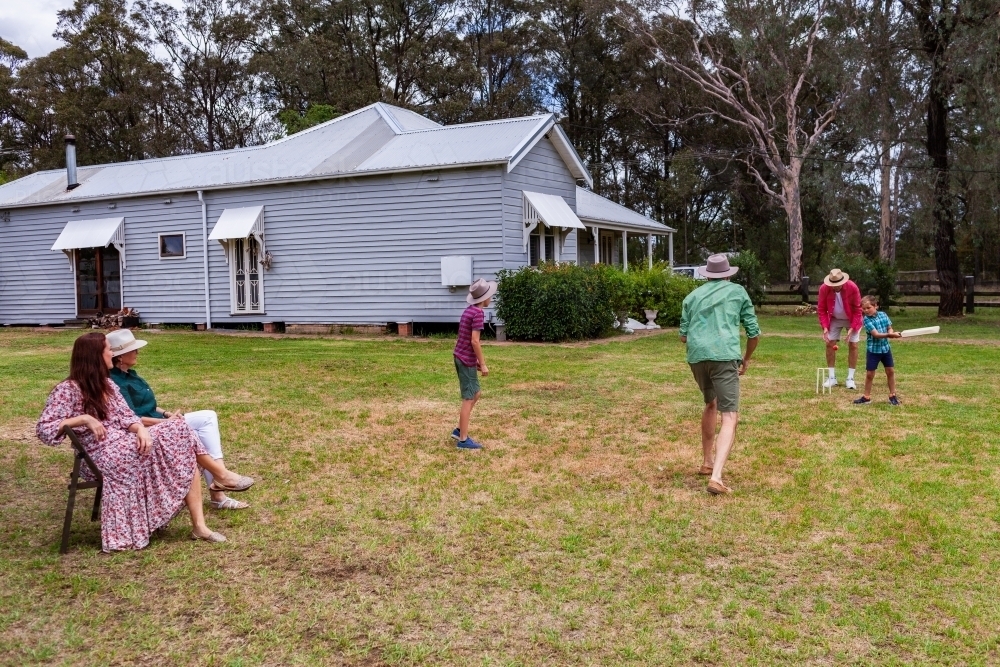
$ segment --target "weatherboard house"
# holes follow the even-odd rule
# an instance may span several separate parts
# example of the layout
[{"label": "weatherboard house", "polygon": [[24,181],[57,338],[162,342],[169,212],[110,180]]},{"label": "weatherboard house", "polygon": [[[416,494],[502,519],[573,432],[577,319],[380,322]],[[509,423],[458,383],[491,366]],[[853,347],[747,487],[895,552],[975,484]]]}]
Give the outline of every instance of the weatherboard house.
[{"label": "weatherboard house", "polygon": [[672,247],[672,229],[588,191],[592,179],[552,114],[449,126],[442,126],[408,110],[377,103],[260,147],[76,168],[73,138],[67,137],[67,169],[37,172],[0,186],[0,324],[58,324],[127,307],[136,308],[147,322],[205,323],[209,327],[254,323],[382,325],[397,322],[455,322],[464,306],[466,286],[475,278],[547,260],[625,264],[628,236],[664,237]]}]

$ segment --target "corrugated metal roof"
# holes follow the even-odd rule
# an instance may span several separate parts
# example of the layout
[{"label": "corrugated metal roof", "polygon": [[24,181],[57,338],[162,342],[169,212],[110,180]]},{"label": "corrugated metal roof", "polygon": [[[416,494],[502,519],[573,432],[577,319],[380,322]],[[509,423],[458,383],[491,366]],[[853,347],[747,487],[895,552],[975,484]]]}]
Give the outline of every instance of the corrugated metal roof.
[{"label": "corrugated metal roof", "polygon": [[406,133],[397,135],[372,156],[357,167],[358,172],[408,169],[423,167],[429,168],[465,164],[500,162],[508,161],[523,137],[548,117],[529,117],[509,120],[459,125]]},{"label": "corrugated metal roof", "polygon": [[591,191],[578,187],[576,193],[576,199],[577,215],[585,221],[598,223],[605,222],[621,226],[661,233],[675,232],[676,230],[653,220],[630,209],[614,202]]},{"label": "corrugated metal roof", "polygon": [[[319,125],[262,146],[121,163],[83,167],[78,170],[80,186],[70,191],[65,190],[66,175],[63,169],[35,173],[0,187],[0,207],[11,207],[235,187],[261,183],[329,177],[351,173],[366,173],[506,162],[510,168],[524,151],[526,142],[533,144],[553,125],[552,114],[448,126],[443,126],[410,111],[379,102]],[[578,157],[568,166],[579,177],[589,177]],[[557,131],[554,142],[562,138]]]}]

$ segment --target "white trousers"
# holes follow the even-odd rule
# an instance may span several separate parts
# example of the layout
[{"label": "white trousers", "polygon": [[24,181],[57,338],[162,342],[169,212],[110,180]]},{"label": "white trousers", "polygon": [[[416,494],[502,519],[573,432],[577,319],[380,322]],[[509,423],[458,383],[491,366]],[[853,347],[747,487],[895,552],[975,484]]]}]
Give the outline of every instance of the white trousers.
[{"label": "white trousers", "polygon": [[[189,427],[195,432],[204,447],[212,458],[216,460],[222,459],[223,455],[217,415],[215,411],[209,410],[204,410],[184,414],[184,418]],[[212,474],[206,470],[202,470],[207,484],[211,485],[213,478]]]}]

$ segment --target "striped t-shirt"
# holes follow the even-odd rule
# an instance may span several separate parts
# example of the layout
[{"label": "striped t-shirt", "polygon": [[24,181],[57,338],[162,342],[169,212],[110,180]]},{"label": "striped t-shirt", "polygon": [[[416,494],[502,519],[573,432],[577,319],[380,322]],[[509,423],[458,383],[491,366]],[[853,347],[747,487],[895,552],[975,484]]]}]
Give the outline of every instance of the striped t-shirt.
[{"label": "striped t-shirt", "polygon": [[476,305],[469,305],[463,313],[459,325],[458,337],[454,351],[454,356],[460,360],[466,367],[476,367],[478,363],[477,357],[471,343],[472,331],[477,330],[482,331],[484,327],[484,310]]}]

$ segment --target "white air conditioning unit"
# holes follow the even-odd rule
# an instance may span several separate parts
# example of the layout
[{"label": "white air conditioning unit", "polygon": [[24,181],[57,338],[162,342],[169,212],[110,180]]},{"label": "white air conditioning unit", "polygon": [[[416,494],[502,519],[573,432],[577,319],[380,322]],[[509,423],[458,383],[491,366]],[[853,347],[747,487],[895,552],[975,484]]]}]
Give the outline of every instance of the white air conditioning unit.
[{"label": "white air conditioning unit", "polygon": [[468,286],[472,284],[472,256],[445,256],[441,258],[441,269],[442,285],[448,287]]}]

